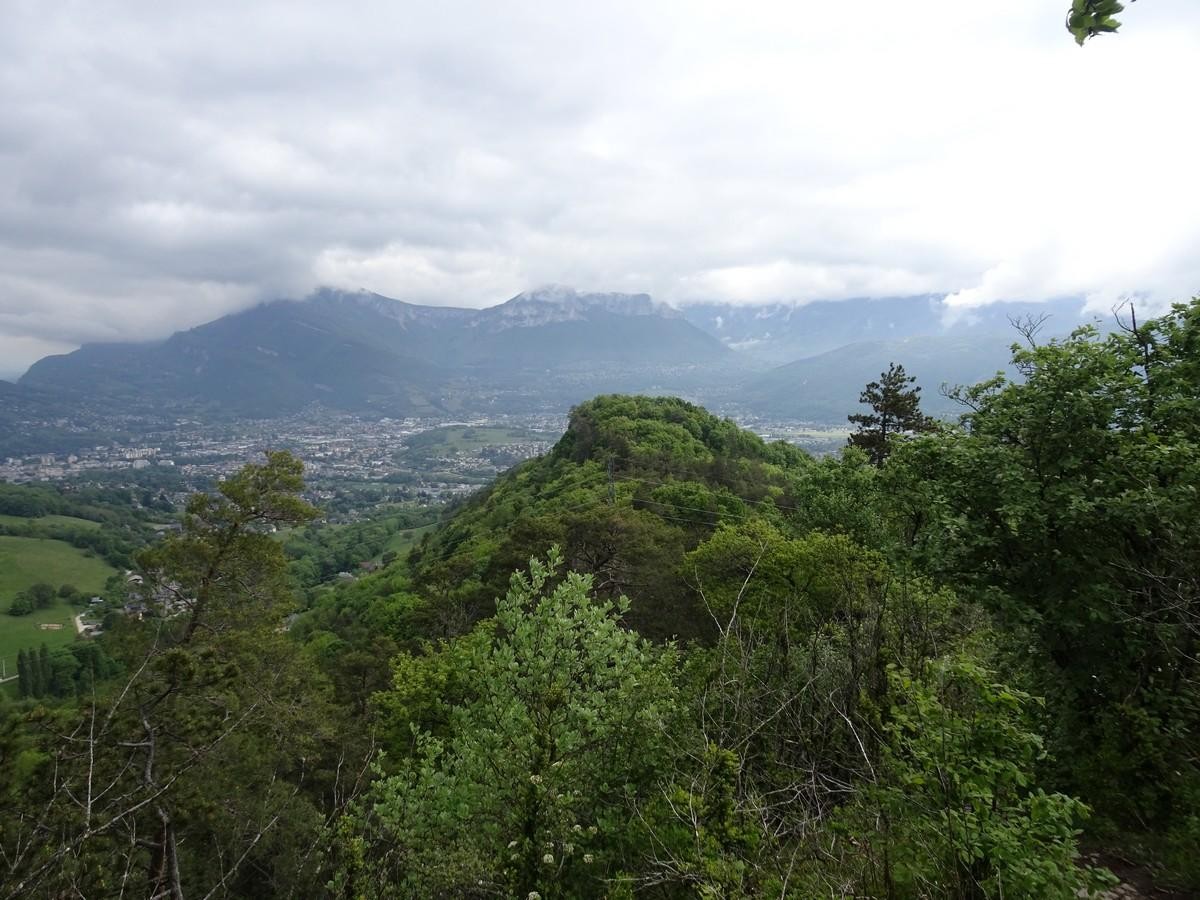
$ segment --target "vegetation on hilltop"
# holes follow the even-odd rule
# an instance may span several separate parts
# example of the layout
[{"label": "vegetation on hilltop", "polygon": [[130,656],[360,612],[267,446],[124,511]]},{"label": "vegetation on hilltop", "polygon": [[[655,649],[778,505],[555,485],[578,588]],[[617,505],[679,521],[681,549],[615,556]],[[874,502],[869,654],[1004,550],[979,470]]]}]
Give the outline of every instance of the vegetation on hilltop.
[{"label": "vegetation on hilltop", "polygon": [[411,551],[407,563],[417,590],[430,600],[430,614],[438,619],[439,634],[450,637],[491,612],[493,599],[504,594],[510,574],[551,544],[561,545],[567,568],[594,574],[597,594],[613,599],[624,594],[633,600],[628,621],[645,635],[661,638],[700,636],[709,624],[696,605],[696,597],[679,568],[684,555],[723,521],[744,521],[752,515],[793,516],[792,501],[802,470],[819,465],[785,442],[769,443],[680,399],[608,395],[580,405],[572,411],[567,432],[547,457],[520,465],[464,505],[445,526]]}]

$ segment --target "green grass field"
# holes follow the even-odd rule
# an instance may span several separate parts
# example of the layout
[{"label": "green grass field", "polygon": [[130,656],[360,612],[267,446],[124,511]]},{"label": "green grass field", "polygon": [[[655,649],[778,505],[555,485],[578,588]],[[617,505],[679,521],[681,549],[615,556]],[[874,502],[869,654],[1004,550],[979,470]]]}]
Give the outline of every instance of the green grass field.
[{"label": "green grass field", "polygon": [[70,516],[58,515],[48,515],[40,517],[28,518],[0,514],[0,523],[16,525],[33,524],[53,524],[79,526],[87,528],[97,529],[101,527],[100,523],[85,519]]},{"label": "green grass field", "polygon": [[394,551],[400,556],[404,556],[421,538],[423,534],[437,527],[437,522],[428,525],[402,530],[393,535],[385,546],[383,552]]},{"label": "green grass field", "polygon": [[431,455],[438,455],[439,451],[444,455],[462,451],[476,451],[485,447],[532,440],[555,441],[560,435],[545,434],[521,428],[475,426],[447,426],[434,429],[409,437],[406,442],[410,448]]},{"label": "green grass field", "polygon": [[[20,649],[37,648],[44,642],[51,647],[69,643],[76,639],[72,618],[79,610],[64,602],[58,602],[50,608],[36,611],[26,616],[15,617],[7,615],[7,610],[16,593],[38,582],[45,582],[57,587],[65,583],[73,584],[84,593],[97,593],[103,589],[105,582],[116,570],[99,557],[86,557],[83,551],[61,541],[22,537],[0,536],[0,658],[4,658],[9,674],[15,672],[16,655]],[[38,627],[44,623],[59,623],[65,627],[57,631],[43,630]]]}]

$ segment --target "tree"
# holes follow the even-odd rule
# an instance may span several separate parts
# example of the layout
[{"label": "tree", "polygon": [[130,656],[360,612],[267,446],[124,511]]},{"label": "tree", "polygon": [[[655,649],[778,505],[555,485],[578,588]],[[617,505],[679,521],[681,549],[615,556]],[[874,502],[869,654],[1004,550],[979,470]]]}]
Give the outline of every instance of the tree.
[{"label": "tree", "polygon": [[1161,318],[1103,337],[1092,327],[1043,345],[1014,349],[1013,362],[1022,380],[995,379],[957,393],[969,409],[966,426],[904,443],[882,473],[899,518],[907,522],[915,558],[925,570],[986,600],[1013,642],[1014,667],[1032,674],[1051,711],[1052,741],[1064,765],[1058,780],[1119,826],[1174,832],[1180,860],[1197,865],[1183,847],[1197,845],[1200,823],[1193,814],[1200,786],[1200,589],[1200,299]]},{"label": "tree", "polygon": [[45,583],[37,583],[27,588],[26,593],[35,608],[40,609],[47,608],[53,604],[56,594],[56,592],[52,585]]},{"label": "tree", "polygon": [[[314,773],[339,746],[339,713],[327,703],[327,685],[280,626],[293,607],[282,550],[271,534],[273,527],[306,522],[316,512],[297,495],[303,486],[300,462],[286,453],[270,453],[263,465],[248,465],[219,485],[216,495],[193,495],[181,530],[141,556],[145,602],[159,614],[142,621],[120,621],[107,643],[129,677],[97,688],[95,699],[79,708],[63,707],[48,718],[40,756],[44,768],[28,782],[35,795],[0,822],[7,896],[112,896],[122,892],[155,897],[296,895],[310,889],[324,815],[305,790]],[[46,685],[62,693],[72,693],[83,662],[70,653],[54,669],[44,649]],[[336,798],[345,788],[337,773],[328,788]],[[336,755],[328,771],[339,771]]]},{"label": "tree", "polygon": [[16,595],[8,609],[9,616],[20,616],[27,615],[33,612],[34,606],[32,599],[24,591]]},{"label": "tree", "polygon": [[19,694],[22,699],[28,698],[33,695],[33,675],[30,666],[28,654],[23,648],[18,655],[18,684]]},{"label": "tree", "polygon": [[887,372],[881,373],[880,380],[869,382],[860,396],[860,402],[872,407],[873,413],[857,413],[848,416],[849,421],[859,425],[858,431],[851,435],[848,444],[865,450],[874,464],[880,465],[889,457],[889,437],[898,434],[927,431],[931,428],[931,420],[920,412],[919,404],[921,387],[915,385],[915,376],[908,376],[902,365],[890,363]]},{"label": "tree", "polygon": [[43,643],[39,650],[34,667],[36,673],[35,680],[35,696],[42,697],[49,693],[52,671],[48,647]]},{"label": "tree", "polygon": [[76,689],[77,679],[81,669],[80,660],[68,649],[58,649],[48,657],[49,672],[47,682],[47,693],[51,696],[59,698],[66,698],[74,695]]},{"label": "tree", "polygon": [[[528,574],[516,573],[493,621],[482,622],[473,632],[427,657],[399,657],[395,692],[383,702],[412,716],[412,731],[395,774],[378,782],[360,822],[347,821],[358,861],[342,870],[340,888],[353,896],[606,896],[612,888],[606,880],[620,874],[624,845],[634,825],[632,803],[654,785],[675,707],[674,649],[656,647],[619,625],[628,602],[592,599],[592,579],[572,572],[552,587],[562,560],[555,547],[545,563],[531,559]],[[424,717],[418,711],[435,709],[449,695],[443,710]],[[441,719],[438,734],[420,725]]]},{"label": "tree", "polygon": [[892,705],[882,731],[883,751],[872,781],[840,814],[831,856],[841,854],[863,884],[854,896],[987,898],[1030,897],[1064,900],[1089,895],[1117,881],[1108,872],[1078,865],[1077,826],[1088,812],[1079,800],[1036,787],[1036,766],[1044,755],[1042,737],[1035,731],[1037,700],[1024,692],[994,681],[992,673],[968,657],[934,660],[920,677],[896,667],[888,669]]}]

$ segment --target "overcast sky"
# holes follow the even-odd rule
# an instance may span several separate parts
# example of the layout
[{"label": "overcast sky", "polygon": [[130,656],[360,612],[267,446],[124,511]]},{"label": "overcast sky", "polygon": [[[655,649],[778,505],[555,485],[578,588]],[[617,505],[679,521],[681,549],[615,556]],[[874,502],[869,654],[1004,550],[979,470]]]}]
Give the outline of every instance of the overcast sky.
[{"label": "overcast sky", "polygon": [[1149,0],[1128,6],[1123,31],[1077,48],[1061,25],[1067,0],[908,0],[749,2],[428,3],[82,2],[0,0],[0,377],[13,377],[38,357],[86,342],[162,336],[265,298],[302,295],[318,284],[368,289],[413,302],[482,306],[548,281],[587,289],[645,291],[676,304],[703,298],[755,302],[946,292],[956,304],[1079,294],[1101,307],[1130,292],[1160,301],[1200,293],[1200,118],[1196,114],[1196,60],[1200,58],[1200,2]]}]

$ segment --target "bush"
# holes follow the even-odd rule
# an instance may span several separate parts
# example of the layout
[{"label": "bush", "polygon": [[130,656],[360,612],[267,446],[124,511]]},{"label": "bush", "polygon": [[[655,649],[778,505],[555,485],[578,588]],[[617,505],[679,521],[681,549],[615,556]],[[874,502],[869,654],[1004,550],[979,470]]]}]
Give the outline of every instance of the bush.
[{"label": "bush", "polygon": [[22,592],[15,597],[8,610],[8,614],[12,616],[21,616],[31,614],[35,608],[32,600],[26,593]]},{"label": "bush", "polygon": [[1067,900],[1114,882],[1110,873],[1077,865],[1078,825],[1089,811],[1080,800],[1046,791],[1034,784],[1034,767],[1043,755],[1042,738],[1032,730],[1032,713],[1040,701],[1023,692],[995,683],[987,670],[967,658],[935,662],[922,678],[894,668],[888,675],[893,698],[877,780],[842,816],[837,829],[847,841],[847,863],[862,866],[857,875],[865,892],[872,896],[947,898],[1023,897]]}]

